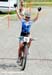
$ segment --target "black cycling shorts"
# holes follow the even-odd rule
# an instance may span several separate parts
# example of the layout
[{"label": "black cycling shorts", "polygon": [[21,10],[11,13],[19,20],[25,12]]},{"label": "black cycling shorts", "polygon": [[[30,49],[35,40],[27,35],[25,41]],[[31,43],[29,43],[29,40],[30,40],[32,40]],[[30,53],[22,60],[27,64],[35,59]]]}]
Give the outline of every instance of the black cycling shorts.
[{"label": "black cycling shorts", "polygon": [[28,33],[21,32],[20,36],[29,36],[30,35],[29,31]]}]

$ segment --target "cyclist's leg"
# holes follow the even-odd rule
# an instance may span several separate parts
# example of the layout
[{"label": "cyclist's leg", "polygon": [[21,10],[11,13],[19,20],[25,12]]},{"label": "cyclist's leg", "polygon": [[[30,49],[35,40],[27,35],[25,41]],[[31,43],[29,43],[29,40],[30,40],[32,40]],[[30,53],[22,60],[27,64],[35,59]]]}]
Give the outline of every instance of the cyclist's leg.
[{"label": "cyclist's leg", "polygon": [[21,57],[21,53],[23,45],[24,44],[20,42],[19,45],[18,53],[18,57]]},{"label": "cyclist's leg", "polygon": [[20,49],[20,44],[19,42],[18,54],[18,58],[19,58],[21,54]]},{"label": "cyclist's leg", "polygon": [[20,63],[21,56],[22,46],[23,46],[22,43],[19,43],[18,54],[18,58],[17,63]]}]

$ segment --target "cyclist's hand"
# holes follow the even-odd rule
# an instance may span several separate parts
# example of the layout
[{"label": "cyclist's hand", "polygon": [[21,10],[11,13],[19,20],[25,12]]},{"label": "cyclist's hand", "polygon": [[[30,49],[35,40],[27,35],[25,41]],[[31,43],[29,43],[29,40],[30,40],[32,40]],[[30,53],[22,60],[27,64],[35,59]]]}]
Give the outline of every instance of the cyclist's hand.
[{"label": "cyclist's hand", "polygon": [[38,12],[39,12],[43,9],[41,7],[38,7]]},{"label": "cyclist's hand", "polygon": [[14,4],[15,9],[17,6],[17,4]]}]

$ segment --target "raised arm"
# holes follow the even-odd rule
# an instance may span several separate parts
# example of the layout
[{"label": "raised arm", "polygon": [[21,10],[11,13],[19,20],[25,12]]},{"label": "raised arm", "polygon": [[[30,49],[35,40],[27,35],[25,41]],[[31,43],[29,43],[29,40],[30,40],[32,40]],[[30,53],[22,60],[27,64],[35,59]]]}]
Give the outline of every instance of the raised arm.
[{"label": "raised arm", "polygon": [[35,21],[38,19],[41,9],[41,6],[40,8],[39,6],[38,11],[36,17],[32,20]]},{"label": "raised arm", "polygon": [[20,15],[18,10],[16,6],[16,12],[19,19],[21,20],[23,17]]},{"label": "raised arm", "polygon": [[35,18],[32,20],[35,21],[37,20],[39,16],[39,12],[37,12],[37,14]]}]

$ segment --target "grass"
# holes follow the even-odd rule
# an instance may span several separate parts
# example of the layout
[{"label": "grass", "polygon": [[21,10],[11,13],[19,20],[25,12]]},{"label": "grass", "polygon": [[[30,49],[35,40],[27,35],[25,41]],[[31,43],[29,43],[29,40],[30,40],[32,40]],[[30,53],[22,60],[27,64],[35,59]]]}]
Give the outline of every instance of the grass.
[{"label": "grass", "polygon": [[33,2],[31,1],[36,2],[52,2],[52,0],[31,0],[33,1],[29,0],[23,0],[26,2]]},{"label": "grass", "polygon": [[24,6],[28,7],[32,6],[30,7],[36,6],[40,6],[38,5],[43,6],[52,6],[52,2],[31,2],[31,5],[29,2],[25,2],[24,5]]},{"label": "grass", "polygon": [[[15,16],[16,12],[15,11],[11,11],[9,14],[10,14],[10,20],[17,20],[17,17]],[[4,16],[8,15],[8,13],[8,12],[4,13],[0,13],[0,17],[4,17]],[[8,18],[7,16],[6,18]]]},{"label": "grass", "polygon": [[[0,12],[0,17],[2,17],[6,15],[8,15],[8,12],[4,13]],[[16,14],[16,12],[15,11],[11,11],[9,14],[11,15]]]}]

